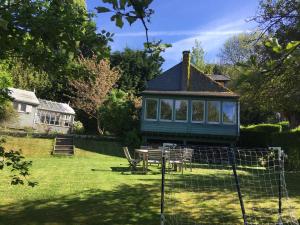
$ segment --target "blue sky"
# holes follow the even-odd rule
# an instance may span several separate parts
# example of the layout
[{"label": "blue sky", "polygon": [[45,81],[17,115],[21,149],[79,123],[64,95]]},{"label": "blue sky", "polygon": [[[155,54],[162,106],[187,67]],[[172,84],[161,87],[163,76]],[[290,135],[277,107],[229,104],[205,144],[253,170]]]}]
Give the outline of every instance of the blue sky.
[{"label": "blue sky", "polygon": [[[206,53],[205,58],[207,62],[218,62],[218,53],[225,40],[232,36],[242,32],[248,32],[255,29],[256,24],[245,21],[256,14],[258,4],[258,0],[169,0],[154,0],[151,7],[155,12],[151,19],[151,24],[149,24],[150,34],[150,40],[161,40],[165,43],[170,43],[174,46],[167,50],[163,55],[166,61],[163,66],[164,71],[177,63],[182,59],[182,50],[190,50],[194,45],[195,39],[200,40]],[[103,29],[115,33],[114,42],[110,43],[112,51],[121,50],[127,47],[134,49],[141,49],[145,40],[145,35],[143,27],[138,21],[130,27],[126,22],[122,29],[116,27],[114,23],[110,21],[111,13],[97,14],[96,21],[99,31]],[[89,10],[95,12],[94,8],[103,4],[101,0],[87,0],[87,5]]]}]

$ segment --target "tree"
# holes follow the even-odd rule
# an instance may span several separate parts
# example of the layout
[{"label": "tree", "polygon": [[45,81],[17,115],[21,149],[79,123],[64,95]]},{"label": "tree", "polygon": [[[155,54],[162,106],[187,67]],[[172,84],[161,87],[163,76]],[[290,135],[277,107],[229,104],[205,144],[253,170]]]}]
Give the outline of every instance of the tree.
[{"label": "tree", "polygon": [[240,75],[234,82],[235,82],[236,91],[241,94],[241,109],[243,104],[245,105],[248,111],[252,108],[256,109],[263,114],[265,112],[281,112],[289,121],[292,129],[300,124],[300,95],[299,91],[300,81],[300,77],[298,72],[300,68],[300,53],[297,48],[300,44],[300,42],[291,42],[286,46],[279,45],[277,39],[270,39],[266,44],[266,46],[272,53],[268,59],[262,63],[257,60],[255,56],[250,57],[249,61],[239,67]]},{"label": "tree", "polygon": [[44,94],[45,90],[49,90],[51,87],[51,83],[48,74],[45,72],[36,68],[32,65],[28,63],[26,64],[21,61],[23,59],[17,58],[13,58],[8,62],[9,68],[9,73],[11,74],[13,85],[15,88],[19,88],[21,89],[35,91],[38,95],[43,94]]},{"label": "tree", "polygon": [[201,42],[197,40],[195,40],[195,46],[192,47],[191,58],[191,60],[194,65],[196,65],[199,70],[204,71],[205,69],[205,62],[204,60],[205,52],[201,45]]},{"label": "tree", "polygon": [[1,122],[6,119],[7,119],[7,114],[9,110],[10,112],[10,107],[9,109],[10,104],[9,99],[10,101],[9,93],[9,89],[7,88],[11,87],[12,83],[12,79],[10,74],[7,69],[7,64],[2,63],[1,65],[0,63],[0,122]]},{"label": "tree", "polygon": [[6,151],[4,147],[3,148],[3,143],[5,143],[5,139],[1,137],[0,138],[0,170],[3,170],[5,167],[11,170],[12,175],[11,176],[11,184],[14,185],[20,185],[18,184],[24,185],[26,182],[28,186],[34,187],[38,184],[37,182],[28,180],[27,178],[30,174],[29,175],[29,170],[32,165],[32,161],[26,161],[24,157],[21,153],[20,151],[13,151],[15,150]]},{"label": "tree", "polygon": [[129,94],[121,90],[115,89],[111,91],[111,92],[104,103],[99,110],[101,122],[105,130],[120,137],[125,137],[127,133],[133,130],[138,130],[139,126],[139,116],[140,112],[141,104],[140,98],[138,98],[131,94]]},{"label": "tree", "polygon": [[261,42],[260,43],[256,43],[257,37],[258,39],[258,34],[256,33],[241,33],[226,40],[226,41],[220,51],[219,56],[220,59],[223,65],[224,64],[236,65],[239,63],[243,63],[247,61],[250,57],[251,55],[255,55]]},{"label": "tree", "polygon": [[146,43],[149,50],[150,48],[151,43],[150,45],[148,34],[148,27],[147,23],[150,23],[150,19],[152,14],[155,13],[153,9],[149,8],[151,3],[154,1],[152,0],[144,0],[140,1],[130,0],[103,0],[104,3],[109,3],[111,6],[111,8],[104,7],[102,6],[96,7],[96,8],[99,14],[100,13],[112,12],[113,14],[111,18],[112,21],[115,21],[116,26],[122,28],[124,24],[123,19],[126,19],[129,24],[132,25],[135,21],[140,20],[145,30],[146,39]]},{"label": "tree", "polygon": [[100,60],[99,62],[95,56],[91,58],[79,58],[78,63],[85,69],[86,75],[84,78],[76,79],[70,81],[70,85],[74,92],[71,97],[73,106],[77,109],[84,111],[90,118],[96,119],[97,123],[97,129],[99,134],[103,134],[102,128],[100,123],[99,112],[99,108],[103,103],[106,99],[107,94],[109,93],[119,78],[120,71],[115,67],[111,69],[110,64],[108,60]]},{"label": "tree", "polygon": [[117,83],[119,88],[127,92],[139,93],[145,89],[146,82],[154,78],[161,73],[161,67],[164,61],[164,59],[158,54],[149,55],[145,50],[132,50],[126,47],[123,52],[119,52],[119,51],[112,53],[111,58],[111,62],[112,66],[119,66],[121,70],[121,76]]},{"label": "tree", "polygon": [[0,12],[1,18],[7,22],[7,26],[0,28],[0,59],[20,58],[25,65],[29,64],[35,67],[35,71],[42,71],[48,74],[51,85],[42,92],[38,96],[59,101],[67,101],[66,97],[69,93],[67,88],[69,79],[73,79],[74,66],[76,68],[76,60],[78,56],[82,55],[86,57],[91,57],[96,54],[98,58],[104,58],[109,56],[110,49],[107,45],[113,35],[105,31],[97,33],[96,23],[92,21],[93,15],[88,13],[81,1],[59,0],[24,0],[21,5],[19,1],[12,1],[0,0]]},{"label": "tree", "polygon": [[268,0],[261,0],[259,6],[257,13],[252,19],[254,21],[259,24],[259,27],[261,31],[261,35],[268,34],[272,36],[276,36],[279,40],[279,42],[286,44],[291,41],[295,41],[299,40],[300,34],[300,28],[299,30],[300,23],[299,16],[300,10],[300,5],[298,0],[276,0],[272,1]]}]

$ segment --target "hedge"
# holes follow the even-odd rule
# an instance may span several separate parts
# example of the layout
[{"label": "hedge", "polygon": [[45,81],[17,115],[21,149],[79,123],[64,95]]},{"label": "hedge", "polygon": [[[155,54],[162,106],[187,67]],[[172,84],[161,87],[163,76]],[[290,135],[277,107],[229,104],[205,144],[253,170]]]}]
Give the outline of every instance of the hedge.
[{"label": "hedge", "polygon": [[280,124],[258,124],[256,125],[252,125],[245,127],[242,128],[242,130],[252,131],[257,132],[262,132],[273,133],[277,133],[282,131],[282,125]]},{"label": "hedge", "polygon": [[239,136],[238,146],[241,147],[282,147],[282,148],[288,156],[287,161],[286,159],[288,169],[300,169],[300,131],[288,132],[279,132],[275,133],[258,131],[254,131],[250,129],[241,129],[240,138]]}]

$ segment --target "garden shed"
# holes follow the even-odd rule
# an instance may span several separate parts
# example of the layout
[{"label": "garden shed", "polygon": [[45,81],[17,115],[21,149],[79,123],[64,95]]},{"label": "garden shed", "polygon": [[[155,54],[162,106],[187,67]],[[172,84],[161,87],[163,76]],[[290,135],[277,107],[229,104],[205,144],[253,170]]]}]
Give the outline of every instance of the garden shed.
[{"label": "garden shed", "polygon": [[225,85],[229,78],[221,75],[213,76],[204,74],[200,71],[194,65],[190,63],[190,51],[183,51],[183,61],[166,71],[161,75],[148,82],[145,91],[142,92],[143,103],[142,104],[141,129],[145,143],[151,140],[176,140],[186,144],[187,142],[218,143],[234,143],[239,135],[239,96],[230,90]]},{"label": "garden shed", "polygon": [[13,107],[17,113],[17,117],[13,121],[9,121],[6,125],[7,127],[19,129],[30,128],[39,132],[46,132],[69,133],[72,129],[74,121],[75,112],[68,104],[40,99],[37,98],[34,92],[30,91],[13,88],[10,88],[10,95],[13,100]]}]

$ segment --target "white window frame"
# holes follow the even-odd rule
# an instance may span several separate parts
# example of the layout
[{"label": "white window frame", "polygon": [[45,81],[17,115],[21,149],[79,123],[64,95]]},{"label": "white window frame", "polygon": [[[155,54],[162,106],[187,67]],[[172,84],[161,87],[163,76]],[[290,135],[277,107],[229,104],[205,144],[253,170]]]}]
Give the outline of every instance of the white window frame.
[{"label": "white window frame", "polygon": [[[207,108],[206,106],[207,110],[207,112],[206,116],[207,114],[206,120],[208,124],[221,124],[222,120],[221,115],[222,117],[222,108],[221,108],[222,106],[221,101],[217,100],[207,100]],[[210,122],[208,118],[209,116],[209,102],[218,102],[219,104],[219,121],[217,122],[211,121]]]},{"label": "white window frame", "polygon": [[[205,100],[191,100],[191,122],[194,123],[205,123],[206,113],[206,109],[205,111],[206,107]],[[202,102],[203,104],[203,116],[202,121],[193,120],[193,102]]]},{"label": "white window frame", "polygon": [[[158,106],[159,102],[157,98],[145,98],[145,102],[144,113],[144,120],[149,121],[157,121],[158,119]],[[151,119],[147,118],[147,100],[152,100],[156,101],[156,119]]]},{"label": "white window frame", "polygon": [[[173,103],[174,107],[174,121],[177,122],[187,123],[188,121],[188,117],[189,105],[189,101],[186,99],[175,99]],[[176,101],[185,101],[187,103],[186,106],[186,120],[177,120],[176,117],[176,113],[177,115],[176,110]]]},{"label": "white window frame", "polygon": [[[234,125],[236,124],[237,116],[237,106],[236,102],[232,101],[222,101],[222,123],[226,125]],[[234,122],[224,122],[223,111],[224,107],[223,106],[224,103],[233,103],[235,106],[235,118]]]},{"label": "white window frame", "polygon": [[[159,120],[163,122],[173,122],[174,116],[174,99],[160,99],[160,105],[159,116]],[[171,107],[172,111],[171,120],[161,119],[161,109],[162,109],[161,105],[162,101],[163,101],[166,100],[170,100],[172,101],[172,105]]]}]

